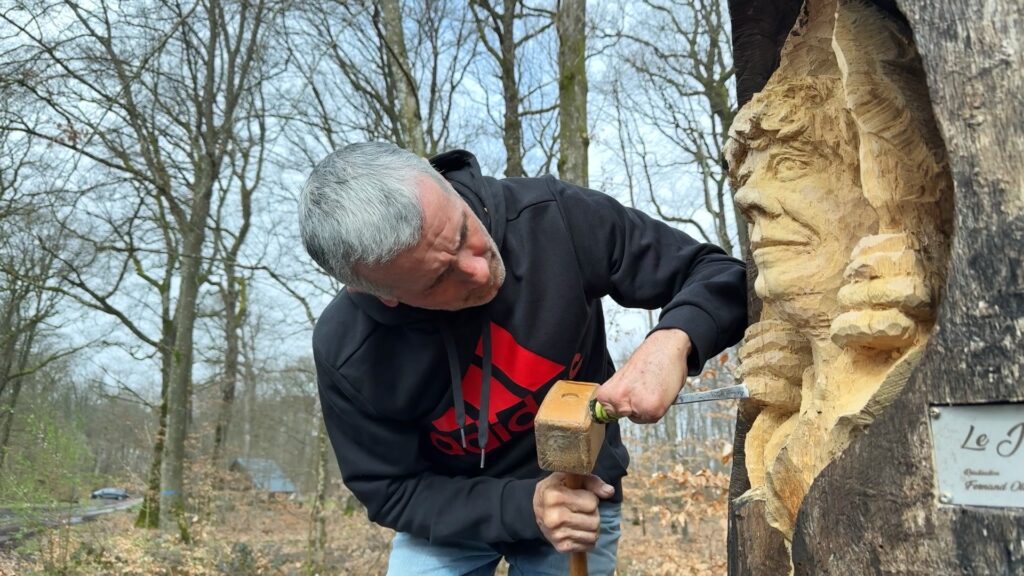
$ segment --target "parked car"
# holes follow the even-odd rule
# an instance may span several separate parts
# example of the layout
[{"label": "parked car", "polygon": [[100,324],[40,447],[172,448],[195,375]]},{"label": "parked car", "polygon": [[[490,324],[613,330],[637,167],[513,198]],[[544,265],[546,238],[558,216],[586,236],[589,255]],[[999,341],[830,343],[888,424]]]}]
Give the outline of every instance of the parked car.
[{"label": "parked car", "polygon": [[108,487],[96,490],[91,493],[90,498],[95,499],[104,499],[123,500],[128,498],[129,496],[126,490],[118,488]]}]

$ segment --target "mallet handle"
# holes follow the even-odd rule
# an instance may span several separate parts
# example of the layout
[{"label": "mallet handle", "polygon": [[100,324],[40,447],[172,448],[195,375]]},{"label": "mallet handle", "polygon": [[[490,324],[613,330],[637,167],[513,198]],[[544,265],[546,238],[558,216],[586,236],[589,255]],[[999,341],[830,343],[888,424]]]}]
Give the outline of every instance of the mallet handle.
[{"label": "mallet handle", "polygon": [[[588,576],[588,571],[587,556],[586,552],[571,552],[569,560],[569,576]],[[569,474],[566,479],[565,484],[568,489],[583,489],[584,476],[575,474]]]}]

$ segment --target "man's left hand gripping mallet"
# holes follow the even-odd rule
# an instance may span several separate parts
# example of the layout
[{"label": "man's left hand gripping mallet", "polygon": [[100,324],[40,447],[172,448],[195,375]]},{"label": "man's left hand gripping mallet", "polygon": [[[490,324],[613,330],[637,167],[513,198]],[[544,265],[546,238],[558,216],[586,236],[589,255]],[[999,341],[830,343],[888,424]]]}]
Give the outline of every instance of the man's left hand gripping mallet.
[{"label": "man's left hand gripping mallet", "polygon": [[[604,441],[605,425],[594,420],[591,407],[591,402],[598,388],[597,384],[561,380],[556,382],[543,401],[536,415],[534,423],[539,467],[546,471],[570,473],[565,486],[572,489],[582,489],[584,479],[592,470]],[[588,572],[586,552],[573,552],[570,557],[570,576],[586,576]]]}]

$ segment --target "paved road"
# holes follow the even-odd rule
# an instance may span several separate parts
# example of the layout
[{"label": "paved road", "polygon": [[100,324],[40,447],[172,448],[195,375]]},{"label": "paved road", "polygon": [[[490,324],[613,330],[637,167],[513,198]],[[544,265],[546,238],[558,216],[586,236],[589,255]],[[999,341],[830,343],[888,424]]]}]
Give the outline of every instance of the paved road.
[{"label": "paved road", "polygon": [[17,541],[42,529],[70,524],[72,525],[90,521],[105,514],[134,507],[142,503],[143,499],[139,497],[118,501],[110,501],[106,500],[90,501],[88,505],[74,505],[50,506],[13,510],[9,508],[0,508],[0,549],[11,546]]}]

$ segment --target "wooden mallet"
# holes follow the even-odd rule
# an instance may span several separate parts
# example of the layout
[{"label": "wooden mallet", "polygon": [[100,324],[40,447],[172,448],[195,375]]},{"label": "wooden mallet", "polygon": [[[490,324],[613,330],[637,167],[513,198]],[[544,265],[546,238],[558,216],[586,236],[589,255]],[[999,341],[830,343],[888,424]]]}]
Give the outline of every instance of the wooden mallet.
[{"label": "wooden mallet", "polygon": [[[555,383],[544,399],[536,415],[534,422],[539,466],[542,470],[570,473],[565,485],[571,489],[582,489],[584,477],[592,471],[604,440],[605,425],[596,421],[592,415],[591,402],[598,388],[598,384],[561,380]],[[573,552],[570,557],[570,576],[584,576],[588,574],[586,552]]]}]

